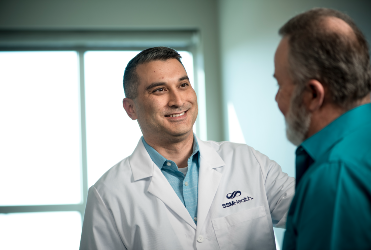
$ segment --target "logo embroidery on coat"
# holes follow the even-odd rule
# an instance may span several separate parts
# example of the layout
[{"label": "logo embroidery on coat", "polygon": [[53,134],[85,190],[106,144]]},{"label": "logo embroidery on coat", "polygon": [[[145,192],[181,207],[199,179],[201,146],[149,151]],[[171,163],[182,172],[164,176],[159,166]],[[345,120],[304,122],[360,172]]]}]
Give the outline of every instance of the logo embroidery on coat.
[{"label": "logo embroidery on coat", "polygon": [[[234,200],[230,202],[228,202],[224,204],[222,204],[222,207],[225,208],[229,207],[249,201],[253,199],[252,197],[246,196],[246,197],[239,199]],[[226,196],[227,199],[233,199],[242,195],[241,191],[235,191],[231,193],[228,193]]]},{"label": "logo embroidery on coat", "polygon": [[239,191],[235,191],[233,193],[229,193],[225,196],[227,197],[225,198],[232,199],[241,195],[241,192]]}]

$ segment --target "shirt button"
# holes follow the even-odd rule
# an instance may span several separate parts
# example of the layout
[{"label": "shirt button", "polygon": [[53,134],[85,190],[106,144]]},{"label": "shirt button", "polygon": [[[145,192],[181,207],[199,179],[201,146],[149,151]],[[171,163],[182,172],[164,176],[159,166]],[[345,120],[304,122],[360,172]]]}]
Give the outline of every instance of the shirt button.
[{"label": "shirt button", "polygon": [[197,221],[197,217],[194,217],[194,220]]},{"label": "shirt button", "polygon": [[199,235],[197,241],[200,243],[204,242],[203,241],[203,236],[201,235]]},{"label": "shirt button", "polygon": [[171,166],[171,162],[167,162],[167,166]]},{"label": "shirt button", "polygon": [[185,182],[184,185],[187,186],[188,186],[188,182]]}]

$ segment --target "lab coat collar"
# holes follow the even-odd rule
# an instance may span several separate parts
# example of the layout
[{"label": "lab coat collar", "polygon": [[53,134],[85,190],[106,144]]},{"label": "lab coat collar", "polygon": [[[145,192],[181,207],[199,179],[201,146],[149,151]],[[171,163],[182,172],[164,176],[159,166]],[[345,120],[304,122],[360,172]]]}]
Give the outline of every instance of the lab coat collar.
[{"label": "lab coat collar", "polygon": [[149,185],[147,191],[159,199],[168,207],[173,211],[187,223],[193,228],[196,229],[196,225],[190,215],[188,211],[175,192],[166,178],[161,171],[155,164],[151,159],[143,144],[142,140],[140,140],[136,148],[130,158],[130,166],[132,170],[133,176],[134,181],[138,181],[146,178],[151,177],[148,181],[149,181]]},{"label": "lab coat collar", "polygon": [[200,165],[199,174],[198,197],[198,204],[197,227],[197,231],[201,231],[205,224],[205,222],[211,206],[215,197],[216,192],[217,192],[222,175],[221,169],[225,164],[221,157],[219,155],[214,148],[204,141],[198,140],[200,151]]},{"label": "lab coat collar", "polygon": [[[130,158],[130,165],[132,170],[134,182],[145,178],[152,177],[147,191],[149,192],[161,200],[171,209],[196,230],[196,225],[183,204],[159,168],[152,161],[141,140],[139,142],[136,148]],[[200,140],[196,137],[199,146],[200,156],[199,182],[198,189],[198,204],[197,227],[198,230],[202,230],[219,185],[222,176],[221,169],[225,164],[224,162],[214,148],[213,148],[207,143]]]},{"label": "lab coat collar", "polygon": [[[134,151],[130,157],[130,164],[133,175],[134,181],[138,181],[138,180],[150,177],[153,175],[153,165],[154,163],[147,152],[141,139],[140,139]],[[196,136],[194,137],[197,141],[200,153],[200,167],[202,162],[204,162],[208,168],[212,168],[212,169],[224,166],[224,162],[221,158],[212,147],[211,147],[205,142],[201,140]]]},{"label": "lab coat collar", "polygon": [[153,174],[154,164],[146,150],[141,139],[140,139],[134,151],[130,157],[130,165],[133,175],[134,182],[145,178],[151,177]]},{"label": "lab coat collar", "polygon": [[203,141],[196,137],[199,147],[201,160],[205,162],[203,163],[207,163],[208,167],[209,168],[213,169],[221,167],[225,165],[224,161],[222,159],[216,151],[216,150],[209,145],[208,142]]}]

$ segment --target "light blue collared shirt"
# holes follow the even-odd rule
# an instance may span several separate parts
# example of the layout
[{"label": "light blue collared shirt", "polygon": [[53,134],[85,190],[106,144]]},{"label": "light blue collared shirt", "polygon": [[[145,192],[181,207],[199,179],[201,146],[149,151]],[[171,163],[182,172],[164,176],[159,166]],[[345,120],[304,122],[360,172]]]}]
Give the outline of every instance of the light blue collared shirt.
[{"label": "light blue collared shirt", "polygon": [[194,136],[193,151],[187,162],[188,164],[188,170],[186,175],[180,172],[176,164],[172,161],[165,158],[149,145],[146,142],[142,136],[142,141],[147,151],[153,162],[157,165],[172,187],[186,208],[196,224],[197,224],[198,189],[199,169],[199,159],[200,155],[199,148],[196,136]]}]

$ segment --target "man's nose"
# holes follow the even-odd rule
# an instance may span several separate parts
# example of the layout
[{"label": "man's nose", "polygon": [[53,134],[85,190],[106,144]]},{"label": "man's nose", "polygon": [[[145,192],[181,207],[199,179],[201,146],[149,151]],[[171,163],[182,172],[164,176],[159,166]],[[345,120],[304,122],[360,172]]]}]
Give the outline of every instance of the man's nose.
[{"label": "man's nose", "polygon": [[168,105],[170,106],[174,106],[179,107],[183,105],[183,100],[182,95],[179,90],[174,90],[170,92],[169,101]]}]

